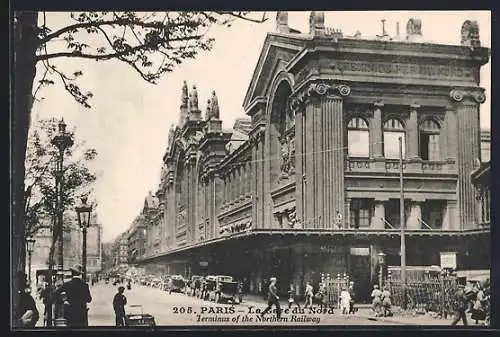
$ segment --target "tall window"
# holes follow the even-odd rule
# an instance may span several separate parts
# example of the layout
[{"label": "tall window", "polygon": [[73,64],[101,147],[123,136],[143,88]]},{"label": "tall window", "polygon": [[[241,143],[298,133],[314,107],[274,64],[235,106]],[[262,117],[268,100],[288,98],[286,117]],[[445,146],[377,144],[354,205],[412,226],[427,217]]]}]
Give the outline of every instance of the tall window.
[{"label": "tall window", "polygon": [[367,122],[361,118],[352,118],[349,122],[347,127],[348,137],[348,153],[349,157],[369,157],[369,130]]},{"label": "tall window", "polygon": [[390,119],[385,122],[383,127],[384,131],[384,154],[385,158],[392,159],[399,159],[399,143],[398,138],[402,136],[402,147],[403,159],[405,156],[405,130],[403,124],[397,119]]},{"label": "tall window", "polygon": [[363,228],[370,227],[371,215],[371,208],[370,199],[352,199],[350,207],[350,226],[354,228]]},{"label": "tall window", "polygon": [[440,160],[439,147],[439,139],[440,127],[435,121],[431,120],[424,120],[420,127],[420,156],[423,160],[436,161]]},{"label": "tall window", "polygon": [[446,201],[442,200],[428,200],[422,204],[422,209],[421,213],[422,219],[429,227],[436,229],[442,228],[443,218],[444,213],[446,206]]}]

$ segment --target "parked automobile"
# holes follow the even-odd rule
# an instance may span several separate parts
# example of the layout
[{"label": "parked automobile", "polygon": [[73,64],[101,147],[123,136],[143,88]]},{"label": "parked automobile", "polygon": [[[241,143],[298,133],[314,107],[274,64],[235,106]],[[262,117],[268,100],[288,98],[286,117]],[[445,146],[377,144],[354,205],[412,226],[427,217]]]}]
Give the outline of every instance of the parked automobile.
[{"label": "parked automobile", "polygon": [[[233,281],[233,277],[224,275],[218,275],[210,277],[210,287],[206,290],[208,290],[208,299],[217,303],[226,302],[239,303],[238,288],[238,283]],[[209,281],[207,276],[207,286]]]},{"label": "parked automobile", "polygon": [[171,286],[169,292],[175,292],[184,293],[185,291],[186,285],[186,281],[183,276],[179,275],[173,275],[171,279]]}]

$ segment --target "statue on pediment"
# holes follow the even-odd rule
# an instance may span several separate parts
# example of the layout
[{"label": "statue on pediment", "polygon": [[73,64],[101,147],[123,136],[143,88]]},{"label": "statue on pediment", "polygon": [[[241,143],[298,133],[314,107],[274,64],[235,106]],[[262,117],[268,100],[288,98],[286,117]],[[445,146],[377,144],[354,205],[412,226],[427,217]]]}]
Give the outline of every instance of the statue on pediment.
[{"label": "statue on pediment", "polygon": [[422,29],[421,31],[422,25],[422,23],[420,19],[412,18],[408,21],[406,28],[406,33],[407,37],[409,37],[417,35],[422,35]]},{"label": "statue on pediment", "polygon": [[461,30],[461,45],[468,46],[473,48],[476,47],[480,47],[479,28],[477,21],[473,21],[467,20],[463,23]]}]

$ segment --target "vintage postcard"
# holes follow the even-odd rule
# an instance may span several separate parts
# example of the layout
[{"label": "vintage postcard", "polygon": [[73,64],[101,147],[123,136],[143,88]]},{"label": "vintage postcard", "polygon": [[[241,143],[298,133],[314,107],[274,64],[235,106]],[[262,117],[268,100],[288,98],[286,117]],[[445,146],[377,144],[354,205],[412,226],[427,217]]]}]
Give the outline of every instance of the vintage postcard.
[{"label": "vintage postcard", "polygon": [[12,277],[12,328],[19,329],[118,327],[234,326],[239,328],[274,326],[472,325],[478,328],[490,325],[490,165],[491,13],[487,11],[449,11],[107,12],[13,12],[13,136]]}]

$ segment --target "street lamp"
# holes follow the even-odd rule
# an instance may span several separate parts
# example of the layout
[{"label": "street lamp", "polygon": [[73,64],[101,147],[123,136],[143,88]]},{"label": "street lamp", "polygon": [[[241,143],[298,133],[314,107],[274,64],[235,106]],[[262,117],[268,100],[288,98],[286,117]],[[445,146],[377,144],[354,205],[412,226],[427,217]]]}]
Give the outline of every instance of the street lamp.
[{"label": "street lamp", "polygon": [[86,282],[87,275],[86,271],[87,263],[87,230],[90,225],[90,217],[92,209],[91,205],[87,205],[87,199],[89,199],[85,196],[81,198],[82,204],[75,208],[78,216],[78,222],[81,229],[82,227],[83,238],[82,253],[83,281]]},{"label": "street lamp", "polygon": [[26,240],[26,247],[28,254],[28,281],[30,285],[31,283],[31,264],[32,254],[34,250],[35,240],[34,238],[30,237],[29,236]]},{"label": "street lamp", "polygon": [[[66,132],[66,125],[63,118],[58,124],[58,132],[51,141],[51,144],[55,146],[58,150],[58,154],[56,162],[55,179],[55,193],[56,197],[55,204],[55,213],[56,217],[53,230],[53,235],[56,242],[57,240],[57,260],[58,280],[60,283],[64,282],[64,276],[63,271],[64,267],[63,248],[63,201],[63,180],[64,172],[63,168],[64,158],[64,152],[74,144],[70,134]],[[59,302],[56,302],[55,307],[55,324],[59,324],[64,325],[63,308]],[[47,322],[48,326],[52,326],[52,306],[49,306],[47,317]],[[51,277],[49,279],[49,286],[52,286],[52,270],[54,262],[52,259],[49,263],[49,269]]]},{"label": "street lamp", "polygon": [[379,268],[379,286],[381,290],[383,286],[383,268],[385,264],[386,254],[382,252],[381,252],[377,254],[378,258]]},{"label": "street lamp", "polygon": [[71,147],[74,143],[70,134],[66,132],[66,125],[63,118],[58,124],[58,134],[53,138],[51,142],[59,151],[58,155],[55,175],[56,177],[56,191],[57,201],[56,205],[57,221],[56,231],[58,240],[57,253],[57,262],[58,270],[62,271],[64,262],[63,257],[63,205],[62,201],[63,195],[63,181],[64,169],[63,171],[64,154],[65,150]]}]

